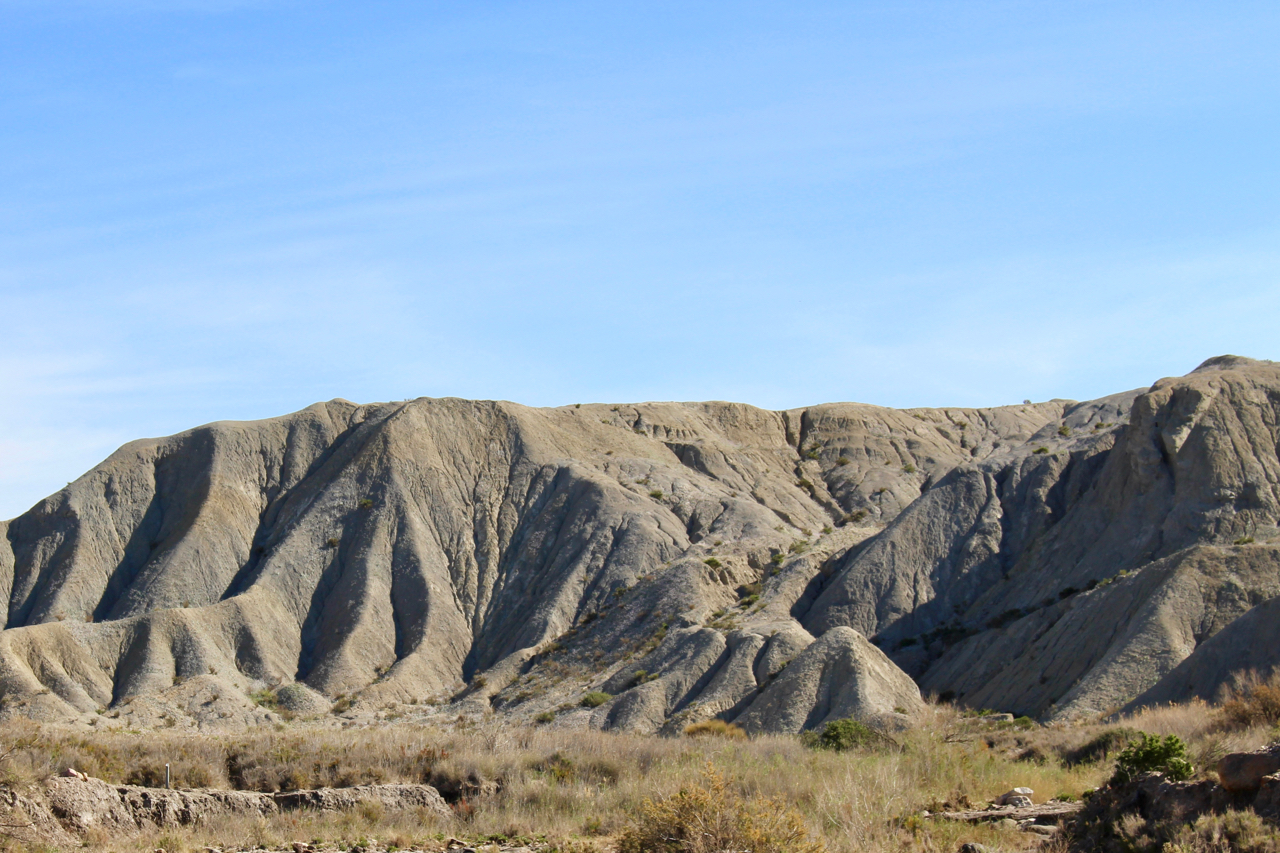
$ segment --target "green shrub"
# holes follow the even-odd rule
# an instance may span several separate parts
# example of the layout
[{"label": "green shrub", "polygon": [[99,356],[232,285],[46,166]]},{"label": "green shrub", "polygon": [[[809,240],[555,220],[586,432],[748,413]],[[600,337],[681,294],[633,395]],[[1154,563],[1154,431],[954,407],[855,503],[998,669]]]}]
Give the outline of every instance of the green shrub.
[{"label": "green shrub", "polygon": [[1195,770],[1188,759],[1187,746],[1177,735],[1169,735],[1162,739],[1155,735],[1138,732],[1138,738],[1130,742],[1118,756],[1116,770],[1109,784],[1115,785],[1127,783],[1142,773],[1153,771],[1161,772],[1172,781],[1186,781]]},{"label": "green shrub", "polygon": [[1063,424],[1058,427],[1057,433],[1063,437],[1069,437],[1071,434],[1071,429],[1067,425]]},{"label": "green shrub", "polygon": [[656,500],[661,500],[664,498],[664,494],[662,490],[653,490],[649,492],[649,497],[650,497]]},{"label": "green shrub", "polygon": [[820,732],[807,732],[802,735],[802,741],[806,746],[840,752],[869,747],[879,743],[884,737],[863,723],[853,719],[848,718],[828,722]]},{"label": "green shrub", "polygon": [[850,464],[850,460],[846,457],[842,455],[836,459],[836,465],[840,466],[844,466]]},{"label": "green shrub", "polygon": [[913,463],[908,463],[902,466],[902,471],[907,474],[914,474],[917,470]]},{"label": "green shrub", "polygon": [[1049,453],[1048,447],[1040,446],[1035,449],[1034,452],[1035,455],[1044,455]]},{"label": "green shrub", "polygon": [[710,557],[704,560],[704,562],[706,565],[713,569],[719,569],[722,564],[714,557]]},{"label": "green shrub", "polygon": [[369,509],[373,507],[374,503],[372,499],[366,498],[360,500],[358,505],[360,509]]},{"label": "green shrub", "polygon": [[273,710],[278,709],[278,700],[274,692],[269,688],[262,688],[262,689],[249,693],[249,697],[256,705]]},{"label": "green shrub", "polygon": [[598,707],[613,698],[611,694],[601,691],[591,691],[584,695],[580,703],[583,707],[594,708]]},{"label": "green shrub", "polygon": [[538,724],[546,724],[554,721],[557,715],[552,711],[546,711],[538,714],[532,719]]}]

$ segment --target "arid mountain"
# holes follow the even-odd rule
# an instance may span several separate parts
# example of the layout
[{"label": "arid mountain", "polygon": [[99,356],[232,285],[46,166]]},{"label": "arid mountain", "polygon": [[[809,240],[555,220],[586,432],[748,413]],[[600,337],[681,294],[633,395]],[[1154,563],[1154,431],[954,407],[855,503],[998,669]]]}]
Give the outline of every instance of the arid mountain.
[{"label": "arid mountain", "polygon": [[5,527],[0,547],[0,589],[9,601],[0,643],[0,704],[8,716],[231,728],[271,717],[245,695],[268,687],[297,712],[349,710],[444,708],[642,731],[670,731],[715,716],[758,730],[793,731],[846,715],[888,721],[912,714],[924,689],[974,705],[1050,718],[1094,714],[1130,703],[1210,695],[1242,668],[1280,665],[1269,617],[1280,593],[1280,365],[1226,356],[1150,388],[1083,403],[1060,401],[993,408],[897,410],[843,403],[775,413],[730,403],[586,405],[547,409],[448,398],[363,406],[337,400],[265,422],[217,423],[164,439],[136,441]]}]

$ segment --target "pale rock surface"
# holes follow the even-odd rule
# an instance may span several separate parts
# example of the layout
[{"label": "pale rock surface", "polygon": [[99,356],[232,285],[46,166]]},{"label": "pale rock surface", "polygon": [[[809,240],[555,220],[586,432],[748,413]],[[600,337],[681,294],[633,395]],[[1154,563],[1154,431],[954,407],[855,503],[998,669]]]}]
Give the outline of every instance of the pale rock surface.
[{"label": "pale rock surface", "polygon": [[[1261,670],[1280,664],[1280,643],[1264,642],[1280,587],[1280,366],[1228,356],[1210,360],[1190,375],[1091,402],[1056,401],[985,409],[894,409],[835,403],[776,413],[732,403],[658,403],[533,409],[509,403],[436,398],[367,406],[336,400],[268,421],[214,423],[172,437],[132,442],[72,484],[6,524],[0,542],[0,717],[24,716],[99,728],[164,726],[207,732],[273,723],[284,713],[350,722],[389,716],[499,712],[521,720],[556,714],[555,724],[667,732],[713,716],[764,731],[795,731],[847,713],[872,718],[919,706],[912,682],[966,704],[1054,718],[1096,714],[1132,702],[1209,696],[1234,676],[1233,658]],[[592,710],[578,704],[594,689],[613,697]]]}]

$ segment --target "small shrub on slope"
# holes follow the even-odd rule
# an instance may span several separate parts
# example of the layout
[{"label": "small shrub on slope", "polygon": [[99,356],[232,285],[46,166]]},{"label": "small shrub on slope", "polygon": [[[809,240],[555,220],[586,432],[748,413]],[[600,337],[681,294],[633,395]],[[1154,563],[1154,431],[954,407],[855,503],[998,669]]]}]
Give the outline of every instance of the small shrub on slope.
[{"label": "small shrub on slope", "polygon": [[613,698],[611,694],[601,691],[591,691],[583,696],[580,704],[585,707],[592,708],[598,707]]},{"label": "small shrub on slope", "polygon": [[719,774],[709,767],[704,771],[702,784],[685,786],[669,797],[644,801],[637,819],[620,837],[618,853],[719,853],[723,851],[750,851],[754,853],[825,853],[824,845],[811,839],[800,814],[780,800],[761,797],[744,798]]},{"label": "small shrub on slope", "polygon": [[1138,738],[1131,742],[1118,756],[1116,769],[1111,781],[1113,785],[1127,783],[1142,773],[1152,771],[1160,772],[1173,781],[1184,781],[1192,775],[1194,769],[1188,759],[1187,746],[1177,735],[1169,735],[1162,739],[1155,735],[1138,732]]},{"label": "small shrub on slope", "polygon": [[690,737],[711,736],[722,737],[733,740],[747,740],[747,734],[740,726],[717,719],[712,719],[691,724],[684,729],[684,734]]}]

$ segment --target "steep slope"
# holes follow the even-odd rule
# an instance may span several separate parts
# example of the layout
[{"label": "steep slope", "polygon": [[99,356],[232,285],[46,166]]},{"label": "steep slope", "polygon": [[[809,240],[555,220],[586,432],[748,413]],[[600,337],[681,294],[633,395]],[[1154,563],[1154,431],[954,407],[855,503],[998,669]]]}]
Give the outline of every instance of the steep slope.
[{"label": "steep slope", "polygon": [[[246,693],[298,681],[314,708],[345,694],[360,708],[444,700],[456,711],[560,715],[562,722],[666,732],[714,715],[761,730],[793,730],[848,713],[889,722],[920,701],[904,670],[924,687],[974,704],[1048,715],[1092,713],[1133,701],[1253,607],[1280,594],[1280,562],[1270,541],[1278,515],[1280,367],[1224,356],[1181,379],[1088,403],[1064,401],[989,409],[895,410],[845,403],[777,413],[729,403],[533,408],[444,398],[365,406],[337,400],[265,422],[212,424],[170,438],[135,442],[7,526],[0,547],[0,587],[9,601],[0,642],[1,713],[92,720],[101,707],[142,725],[162,714],[200,726],[244,725],[263,718]],[[613,697],[598,707],[567,711],[593,688]]]}]

